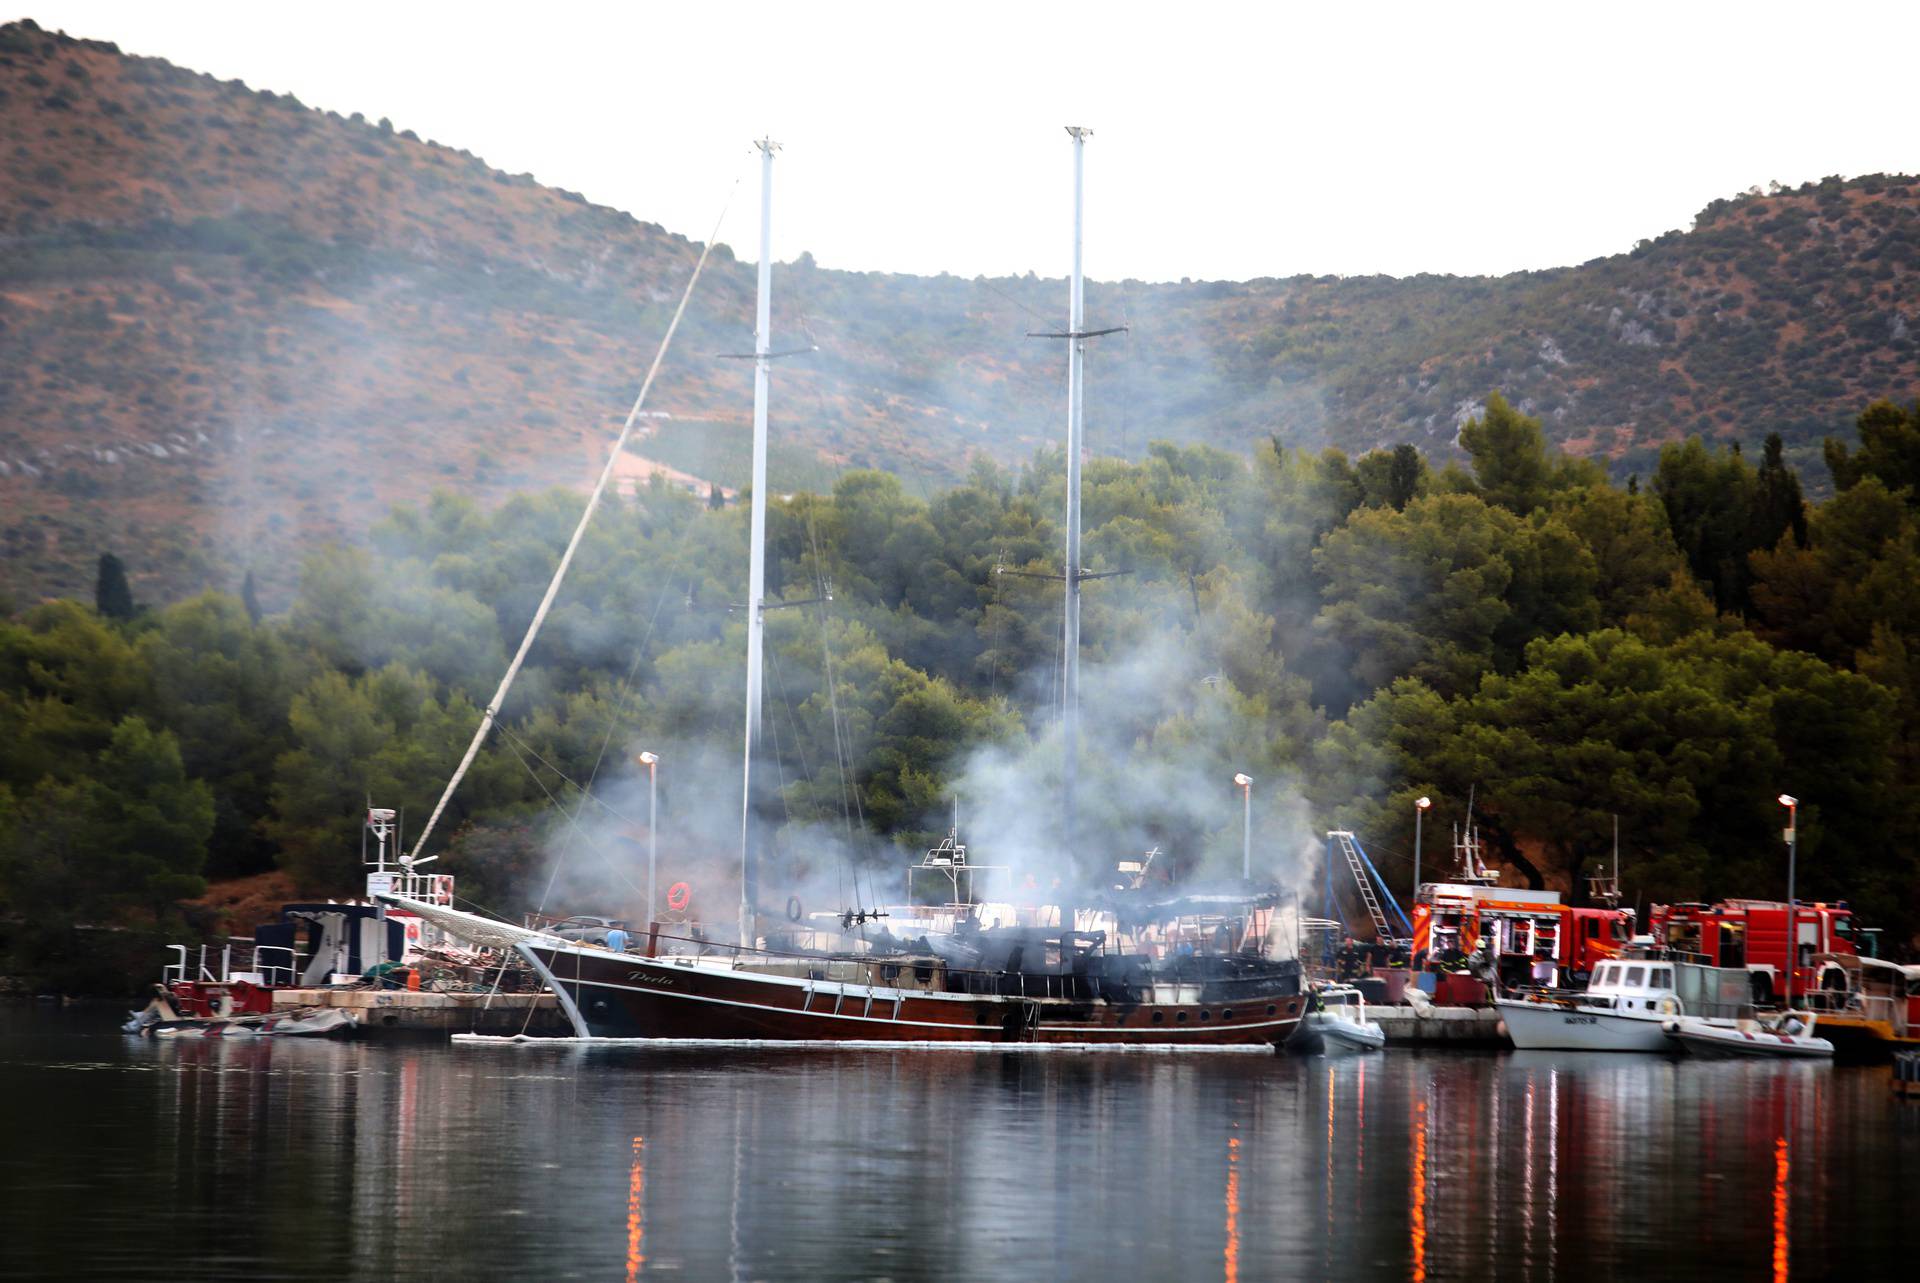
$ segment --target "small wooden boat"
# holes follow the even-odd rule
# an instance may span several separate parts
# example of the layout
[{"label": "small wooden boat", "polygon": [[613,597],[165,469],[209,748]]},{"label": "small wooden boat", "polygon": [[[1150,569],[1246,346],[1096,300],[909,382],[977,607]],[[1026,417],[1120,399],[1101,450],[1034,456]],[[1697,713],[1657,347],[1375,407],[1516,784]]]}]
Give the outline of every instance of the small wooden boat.
[{"label": "small wooden boat", "polygon": [[1365,998],[1356,987],[1330,984],[1313,994],[1311,1010],[1303,1017],[1293,1045],[1304,1052],[1332,1055],[1378,1050],[1386,1044],[1382,1026],[1367,1019]]},{"label": "small wooden boat", "polygon": [[1833,1043],[1813,1035],[1813,1016],[1794,1012],[1768,1023],[1756,1019],[1710,1020],[1689,1016],[1671,1016],[1663,1022],[1663,1031],[1674,1047],[1692,1055],[1715,1057],[1761,1057],[1815,1059],[1832,1059],[1834,1051]]}]

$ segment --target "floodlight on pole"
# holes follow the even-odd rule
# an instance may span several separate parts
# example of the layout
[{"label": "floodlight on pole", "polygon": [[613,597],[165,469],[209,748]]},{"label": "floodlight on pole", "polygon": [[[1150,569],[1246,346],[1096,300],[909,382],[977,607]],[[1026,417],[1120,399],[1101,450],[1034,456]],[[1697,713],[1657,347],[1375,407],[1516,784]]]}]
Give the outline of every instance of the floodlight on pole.
[{"label": "floodlight on pole", "polygon": [[1797,968],[1799,946],[1797,905],[1795,899],[1795,879],[1797,859],[1797,798],[1782,792],[1776,800],[1789,810],[1789,824],[1785,834],[1789,847],[1789,865],[1787,894],[1788,944],[1785,987],[1785,1005],[1789,1010],[1792,1006],[1795,972]]},{"label": "floodlight on pole", "polygon": [[1416,812],[1416,835],[1413,872],[1413,895],[1416,903],[1419,897],[1422,845],[1422,824],[1425,811],[1431,807],[1431,799],[1424,795],[1416,799],[1414,804]]},{"label": "floodlight on pole", "polygon": [[1244,773],[1237,773],[1233,778],[1235,784],[1242,788],[1243,794],[1243,879],[1251,880],[1251,805],[1250,801],[1252,778]]},{"label": "floodlight on pole", "polygon": [[649,827],[647,905],[647,920],[651,929],[656,919],[657,849],[657,766],[660,760],[658,755],[650,751],[642,751],[637,757],[638,763],[646,766],[649,773]]}]

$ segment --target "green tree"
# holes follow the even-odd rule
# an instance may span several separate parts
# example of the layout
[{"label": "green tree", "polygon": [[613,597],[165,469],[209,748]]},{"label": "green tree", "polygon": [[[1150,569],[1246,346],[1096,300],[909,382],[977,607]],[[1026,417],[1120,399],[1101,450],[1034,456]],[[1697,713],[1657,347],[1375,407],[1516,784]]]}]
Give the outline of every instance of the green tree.
[{"label": "green tree", "polygon": [[1645,610],[1683,564],[1666,525],[1664,510],[1652,498],[1605,486],[1594,486],[1572,493],[1556,509],[1556,514],[1584,544],[1594,563],[1593,592],[1601,621],[1620,625],[1632,614]]},{"label": "green tree", "polygon": [[[1525,563],[1523,606],[1528,622],[1552,618],[1557,573],[1543,556],[1534,556],[1532,528],[1504,508],[1492,507],[1472,495],[1442,495],[1411,502],[1403,513],[1387,508],[1363,508],[1325,538],[1314,554],[1314,566],[1327,581],[1319,624],[1348,657],[1349,670],[1362,692],[1374,690],[1399,676],[1412,675],[1448,695],[1470,689],[1480,673],[1496,665],[1502,638],[1513,641],[1515,565]],[[1558,526],[1551,540],[1563,555],[1586,558],[1584,577],[1591,579],[1591,558]]]},{"label": "green tree", "polygon": [[1707,585],[1720,609],[1744,613],[1749,607],[1749,573],[1747,556],[1759,546],[1754,543],[1756,480],[1753,470],[1735,446],[1724,452],[1711,452],[1695,437],[1662,446],[1653,488],[1667,515],[1668,526],[1692,573]]},{"label": "green tree", "polygon": [[111,553],[103,553],[99,559],[96,579],[95,596],[96,609],[103,617],[123,621],[130,620],[135,616],[137,609],[123,564],[117,556]]},{"label": "green tree", "polygon": [[1851,454],[1845,443],[1833,437],[1826,438],[1823,451],[1837,491],[1846,491],[1868,477],[1879,481],[1890,491],[1903,493],[1909,503],[1920,503],[1920,402],[1906,409],[1889,400],[1874,401],[1859,417],[1856,424],[1860,445],[1858,454]]},{"label": "green tree", "polygon": [[1562,456],[1549,448],[1539,421],[1516,411],[1497,392],[1488,397],[1483,415],[1464,424],[1459,435],[1460,444],[1470,457],[1479,492],[1488,503],[1525,517],[1548,502],[1555,493],[1600,484],[1605,475],[1590,461]]},{"label": "green tree", "polygon": [[291,746],[288,712],[297,678],[295,666],[276,630],[257,625],[242,601],[223,594],[207,593],[164,609],[139,641],[140,656],[153,677],[149,704],[157,721],[176,734],[188,773],[212,786],[216,818],[209,848],[208,872],[218,877],[256,873],[273,867],[273,849],[263,831],[276,759]]}]

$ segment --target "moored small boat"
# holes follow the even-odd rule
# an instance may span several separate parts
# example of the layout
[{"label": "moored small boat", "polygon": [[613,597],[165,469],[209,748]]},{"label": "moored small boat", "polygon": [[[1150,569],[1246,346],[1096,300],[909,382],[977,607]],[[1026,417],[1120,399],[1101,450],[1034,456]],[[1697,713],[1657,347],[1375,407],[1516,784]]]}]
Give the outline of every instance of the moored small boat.
[{"label": "moored small boat", "polygon": [[1513,1045],[1519,1050],[1563,1050],[1668,1053],[1676,1050],[1665,1029],[1667,1020],[1690,1016],[1729,1020],[1743,1012],[1748,983],[1745,971],[1707,967],[1660,955],[1644,938],[1619,959],[1600,964],[1587,991],[1572,994],[1544,993],[1494,999]]},{"label": "moored small boat", "polygon": [[1756,1019],[1712,1020],[1687,1016],[1670,1017],[1663,1022],[1663,1030],[1672,1043],[1689,1054],[1713,1057],[1764,1057],[1810,1059],[1832,1059],[1834,1051],[1833,1043],[1813,1035],[1813,1018],[1797,1013],[1788,1013],[1770,1024]]},{"label": "moored small boat", "polygon": [[1304,1052],[1334,1055],[1377,1050],[1385,1045],[1385,1032],[1379,1024],[1368,1019],[1364,995],[1353,986],[1329,985],[1315,991],[1310,1008],[1289,1046]]}]

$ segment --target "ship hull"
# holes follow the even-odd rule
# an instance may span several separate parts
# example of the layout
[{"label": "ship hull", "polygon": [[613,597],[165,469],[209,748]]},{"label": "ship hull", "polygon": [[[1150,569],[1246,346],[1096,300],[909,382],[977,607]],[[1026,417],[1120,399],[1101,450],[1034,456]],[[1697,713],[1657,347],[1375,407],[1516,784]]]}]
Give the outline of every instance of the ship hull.
[{"label": "ship hull", "polygon": [[1124,1003],[952,992],[777,975],[700,959],[650,958],[529,943],[519,947],[561,997],[582,1036],[665,1040],[920,1043],[1032,1043],[1074,1045],[1279,1045],[1293,1032],[1305,1003],[1298,995],[1262,995],[1221,1003]]},{"label": "ship hull", "polygon": [[1661,1016],[1651,1012],[1644,1015],[1575,1006],[1504,999],[1494,1001],[1516,1050],[1563,1050],[1671,1054],[1676,1050],[1666,1035]]}]

